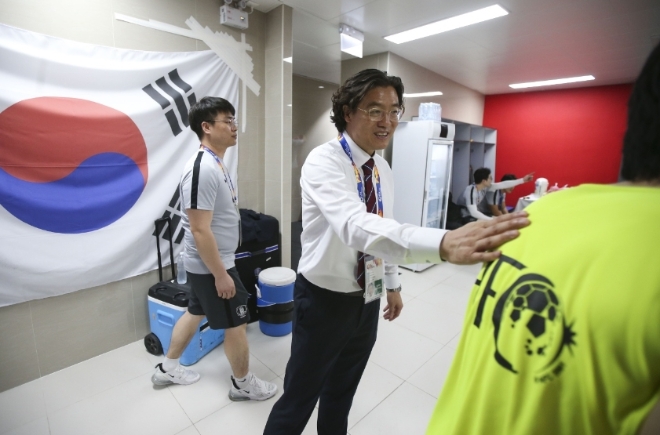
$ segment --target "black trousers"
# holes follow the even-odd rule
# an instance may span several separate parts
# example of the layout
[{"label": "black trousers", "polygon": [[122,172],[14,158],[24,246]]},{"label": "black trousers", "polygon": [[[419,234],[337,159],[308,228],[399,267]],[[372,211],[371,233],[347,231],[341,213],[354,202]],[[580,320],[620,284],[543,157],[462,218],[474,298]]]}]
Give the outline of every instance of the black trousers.
[{"label": "black trousers", "polygon": [[378,300],[365,305],[363,298],[330,291],[316,286],[299,274],[294,288],[294,311],[291,355],[286,368],[283,394],[273,407],[264,431],[264,435],[297,435],[302,433],[319,399],[319,407],[317,429],[319,435],[346,435],[350,408],[360,380],[376,340],[380,304]]}]

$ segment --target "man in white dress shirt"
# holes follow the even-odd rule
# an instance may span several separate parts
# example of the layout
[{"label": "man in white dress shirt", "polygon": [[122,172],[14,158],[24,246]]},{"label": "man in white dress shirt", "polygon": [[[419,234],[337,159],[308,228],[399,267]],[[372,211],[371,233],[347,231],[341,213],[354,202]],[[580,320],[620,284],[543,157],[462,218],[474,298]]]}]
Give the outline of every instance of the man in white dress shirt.
[{"label": "man in white dress shirt", "polygon": [[319,400],[317,430],[320,435],[345,435],[352,400],[376,340],[380,296],[386,293],[387,301],[383,318],[390,321],[399,317],[403,306],[397,269],[399,263],[438,263],[443,260],[463,264],[494,260],[500,253],[490,251],[518,235],[518,229],[529,224],[525,213],[508,215],[493,221],[470,224],[451,232],[397,223],[393,218],[393,178],[389,164],[375,151],[385,149],[391,140],[403,110],[403,85],[400,79],[371,68],[348,79],[333,95],[333,121],[340,136],[312,150],[304,165],[301,175],[303,231],[301,238],[302,251],[294,293],[294,312],[291,354],[286,370],[283,395],[274,406],[264,431],[265,435],[294,435],[302,433],[315,406]]}]

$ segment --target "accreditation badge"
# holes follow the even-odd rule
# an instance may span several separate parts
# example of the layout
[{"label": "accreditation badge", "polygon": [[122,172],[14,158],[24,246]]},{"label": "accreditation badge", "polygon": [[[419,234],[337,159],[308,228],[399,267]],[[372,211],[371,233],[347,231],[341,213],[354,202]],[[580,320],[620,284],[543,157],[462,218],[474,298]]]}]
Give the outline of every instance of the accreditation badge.
[{"label": "accreditation badge", "polygon": [[364,258],[365,264],[365,303],[369,303],[382,297],[384,293],[384,266],[382,258],[377,258],[367,254]]}]

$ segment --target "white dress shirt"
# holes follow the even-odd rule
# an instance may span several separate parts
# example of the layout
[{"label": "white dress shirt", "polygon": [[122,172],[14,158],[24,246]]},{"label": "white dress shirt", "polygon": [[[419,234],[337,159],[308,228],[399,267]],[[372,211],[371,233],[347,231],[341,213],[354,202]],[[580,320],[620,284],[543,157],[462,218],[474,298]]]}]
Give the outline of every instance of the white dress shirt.
[{"label": "white dress shirt", "polygon": [[[302,252],[298,270],[308,280],[319,287],[338,292],[353,292],[361,290],[356,280],[357,262],[357,252],[361,251],[385,259],[385,288],[399,287],[398,264],[413,263],[440,263],[439,247],[445,230],[418,227],[410,224],[400,224],[393,219],[393,178],[391,168],[381,156],[374,154],[373,158],[378,169],[383,200],[383,218],[368,212],[358,194],[353,165],[336,138],[315,148],[308,156],[302,168],[301,178],[303,231],[301,236]],[[350,147],[354,161],[362,176],[362,165],[371,157],[354,143],[346,132],[343,135]]]}]

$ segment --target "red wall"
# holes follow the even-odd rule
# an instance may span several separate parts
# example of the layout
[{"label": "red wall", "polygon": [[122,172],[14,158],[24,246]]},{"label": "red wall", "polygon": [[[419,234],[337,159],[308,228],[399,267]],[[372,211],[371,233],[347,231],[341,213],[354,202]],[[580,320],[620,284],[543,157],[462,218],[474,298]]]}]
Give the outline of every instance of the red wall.
[{"label": "red wall", "polygon": [[[496,180],[506,173],[513,173],[519,177],[533,171],[535,178],[542,177],[548,179],[550,187],[556,183],[561,187],[566,184],[573,186],[584,183],[614,183],[618,178],[622,141],[626,126],[627,103],[633,85],[628,84],[552,91],[529,92],[486,96],[483,125],[497,129]],[[534,188],[532,182],[518,187],[507,197],[508,205],[515,205],[519,197],[531,193]]]}]

